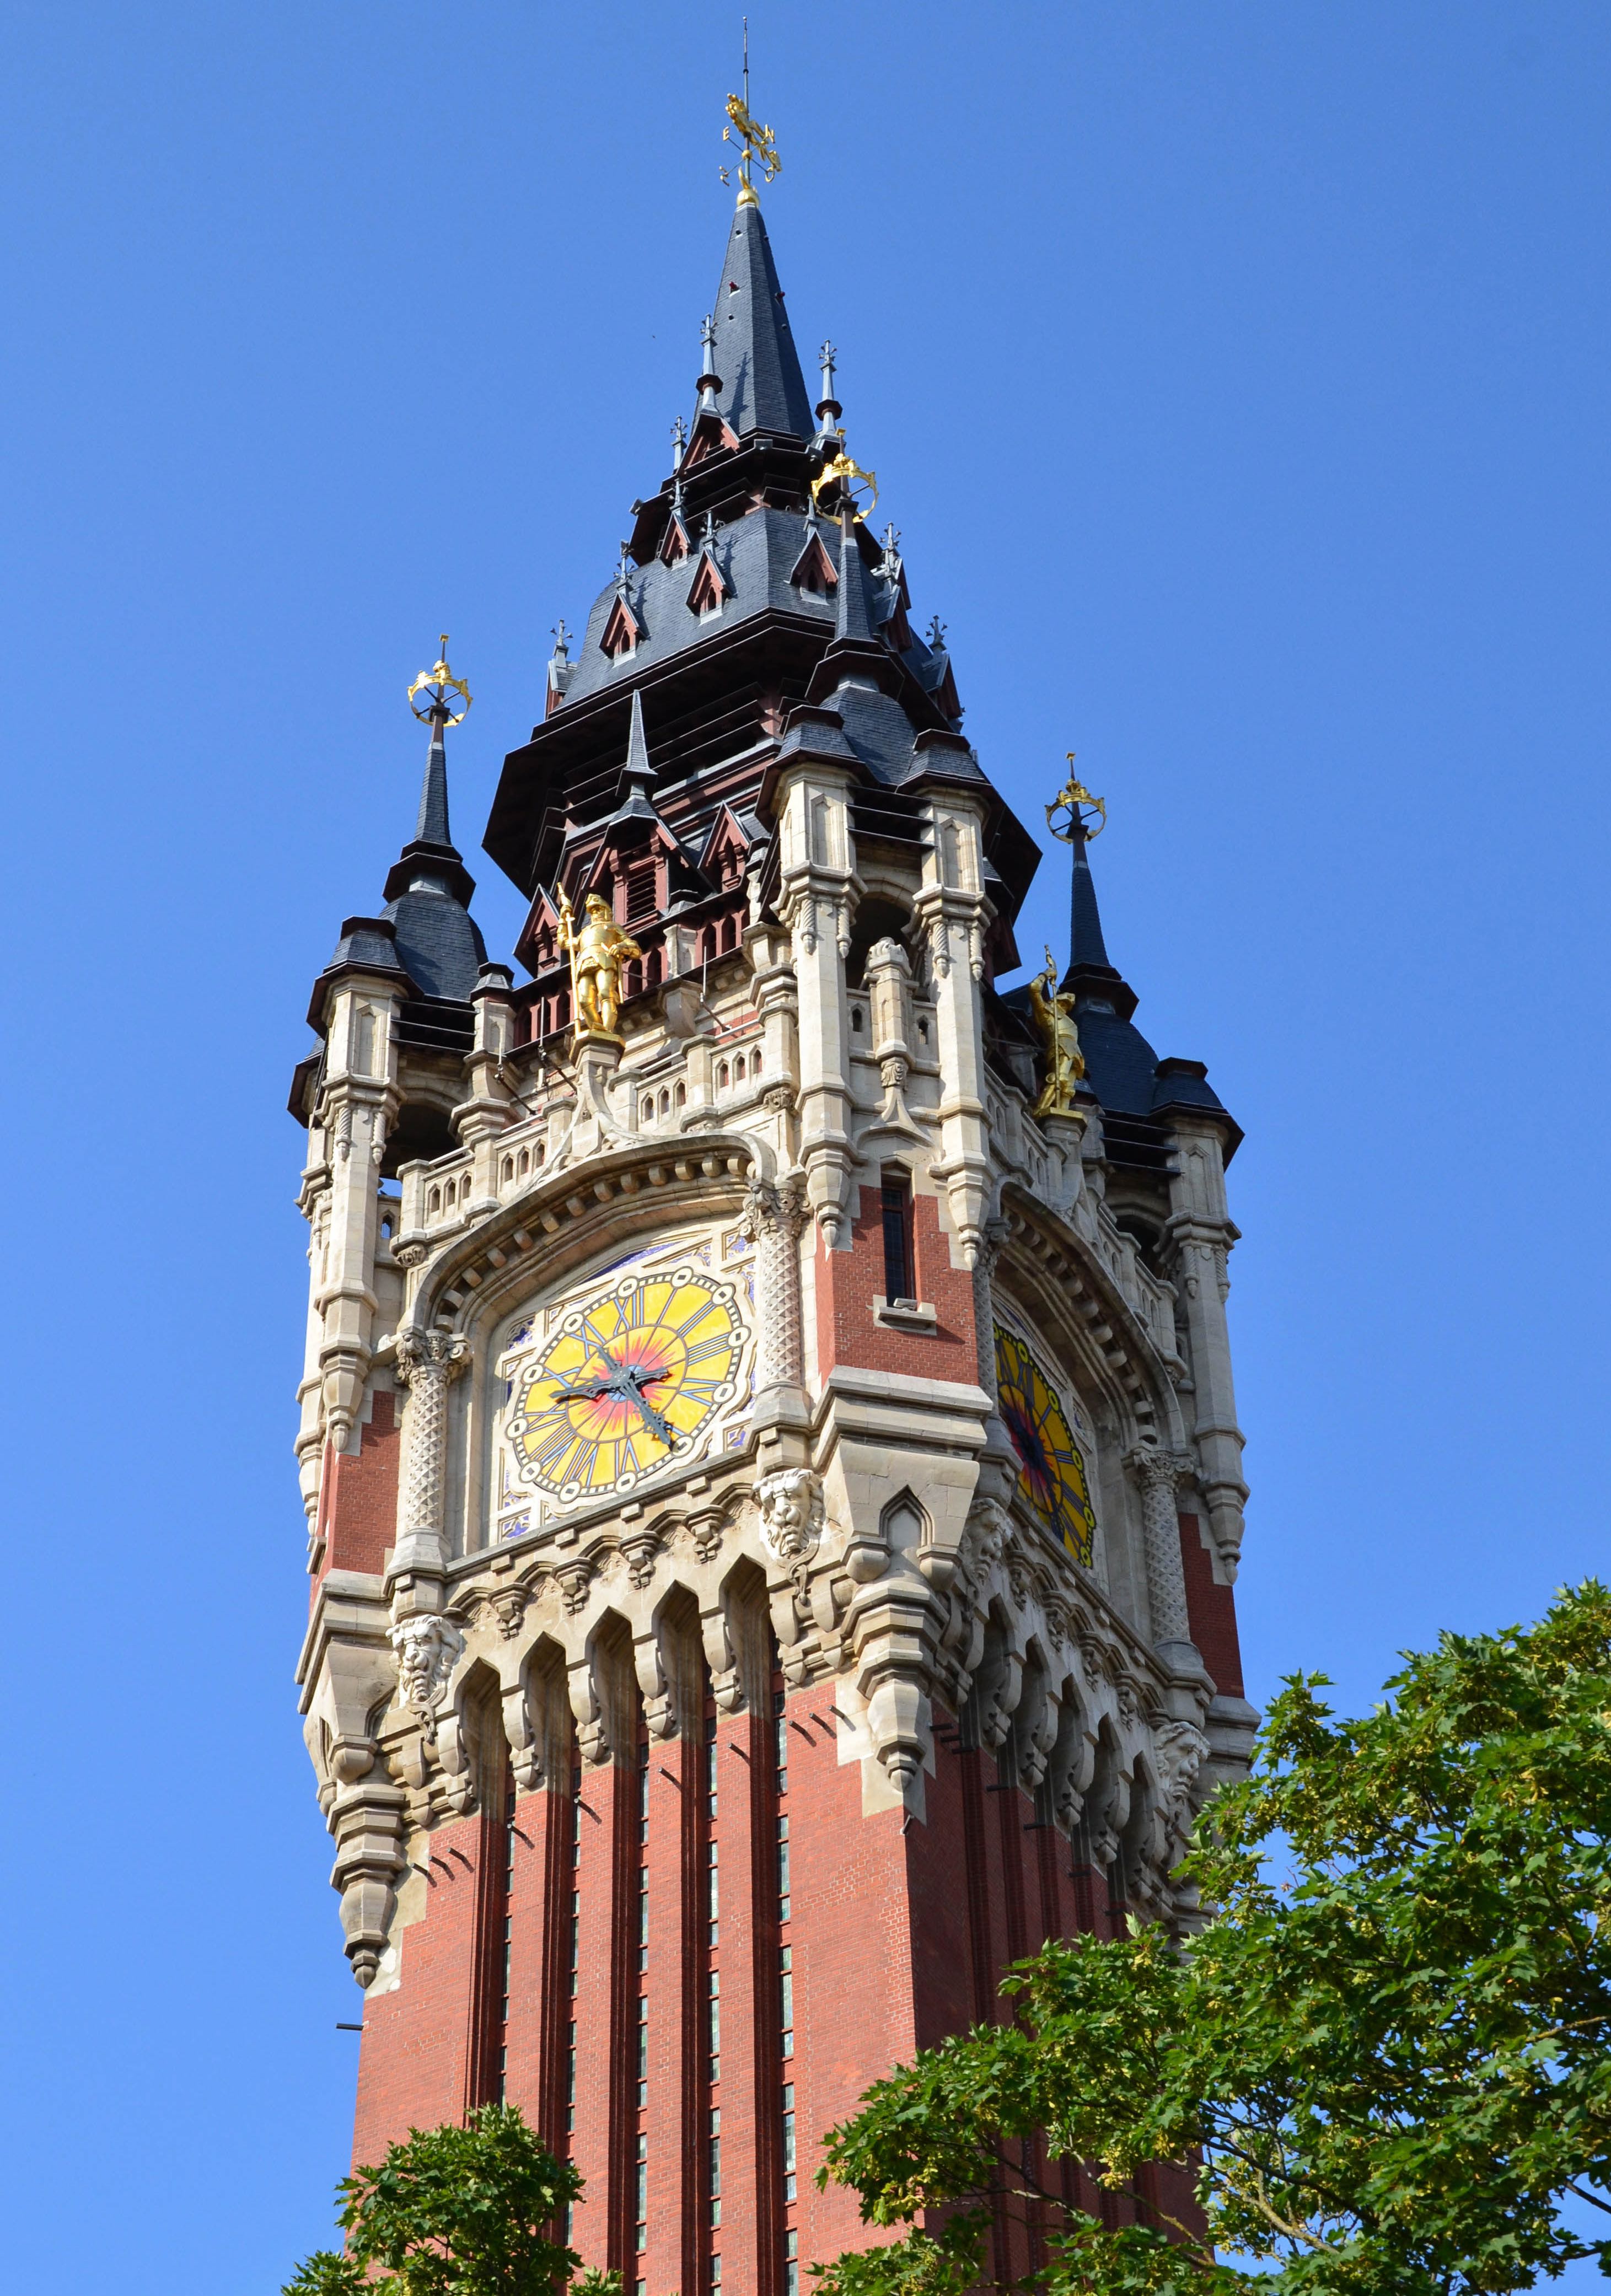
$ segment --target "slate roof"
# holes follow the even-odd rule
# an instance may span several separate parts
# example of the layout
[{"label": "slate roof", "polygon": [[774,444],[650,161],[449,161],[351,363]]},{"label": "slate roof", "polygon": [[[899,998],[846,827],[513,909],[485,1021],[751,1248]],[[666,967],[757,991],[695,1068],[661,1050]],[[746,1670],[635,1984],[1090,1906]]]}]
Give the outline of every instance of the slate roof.
[{"label": "slate roof", "polygon": [[775,266],[759,206],[740,205],[735,216],[711,315],[715,323],[715,371],[722,382],[715,401],[721,414],[739,439],[759,430],[808,440],[815,425]]}]

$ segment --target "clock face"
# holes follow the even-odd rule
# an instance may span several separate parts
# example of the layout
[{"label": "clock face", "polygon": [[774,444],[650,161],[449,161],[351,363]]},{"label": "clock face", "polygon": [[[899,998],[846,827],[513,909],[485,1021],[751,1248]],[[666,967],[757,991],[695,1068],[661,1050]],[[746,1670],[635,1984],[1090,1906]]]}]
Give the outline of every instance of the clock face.
[{"label": "clock face", "polygon": [[999,1324],[994,1329],[999,1412],[1019,1458],[1023,1488],[1036,1513],[1076,1561],[1088,1567],[1092,1561],[1095,1516],[1089,1494],[1084,1461],[1058,1396],[1026,1344]]},{"label": "clock face", "polygon": [[629,1493],[642,1479],[696,1449],[717,1415],[740,1394],[739,1372],[749,1337],[735,1286],[687,1264],[666,1270],[635,1270],[563,1311],[547,1340],[512,1363],[512,1406],[506,1427],[518,1480],[567,1506],[595,1496]]}]

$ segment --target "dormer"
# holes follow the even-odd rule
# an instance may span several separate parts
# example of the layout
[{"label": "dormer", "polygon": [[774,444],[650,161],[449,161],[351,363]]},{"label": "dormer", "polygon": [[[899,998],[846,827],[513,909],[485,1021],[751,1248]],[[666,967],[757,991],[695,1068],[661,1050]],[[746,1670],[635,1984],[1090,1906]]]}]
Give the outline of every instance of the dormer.
[{"label": "dormer", "polygon": [[692,543],[681,519],[674,512],[669,519],[658,549],[658,556],[663,564],[673,567],[692,554]]},{"label": "dormer", "polygon": [[742,884],[753,837],[729,807],[723,805],[716,817],[700,859],[700,872],[717,890],[730,890]]},{"label": "dormer", "polygon": [[790,584],[801,592],[812,596],[827,597],[837,587],[838,575],[820,535],[813,526],[808,534],[806,544],[790,575]]},{"label": "dormer", "polygon": [[538,891],[516,945],[515,955],[534,978],[540,978],[563,963],[558,912],[547,889]]},{"label": "dormer", "polygon": [[615,663],[630,659],[646,633],[623,586],[613,602],[599,642],[601,650]]},{"label": "dormer", "polygon": [[712,549],[708,544],[701,550],[694,578],[686,596],[687,608],[703,620],[713,619],[720,614],[724,603],[732,592],[716,561]]},{"label": "dormer", "polygon": [[719,452],[737,449],[738,437],[715,409],[707,409],[697,414],[682,470],[691,469]]}]

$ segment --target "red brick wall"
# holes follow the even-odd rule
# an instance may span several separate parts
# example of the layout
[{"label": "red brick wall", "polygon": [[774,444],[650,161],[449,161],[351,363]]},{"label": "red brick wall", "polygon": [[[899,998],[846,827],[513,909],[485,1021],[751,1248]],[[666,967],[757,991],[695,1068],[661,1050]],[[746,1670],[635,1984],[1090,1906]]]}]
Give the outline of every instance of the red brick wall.
[{"label": "red brick wall", "polygon": [[1237,1697],[1245,1695],[1233,1589],[1214,1580],[1212,1559],[1204,1544],[1199,1517],[1183,1513],[1178,1518],[1192,1639],[1220,1693]]},{"label": "red brick wall", "polygon": [[389,2143],[405,2138],[411,2125],[427,2128],[462,2118],[469,2099],[478,1911],[478,1881],[484,1829],[476,1816],[438,1827],[416,1856],[429,1866],[426,1915],[401,1932],[401,1982],[394,1991],[367,1997],[365,2011],[354,2144],[354,2161],[377,2163]]},{"label": "red brick wall", "polygon": [[[722,2259],[721,2296],[781,2296],[786,2237],[796,2236],[802,2292],[810,2263],[890,2236],[861,2223],[854,2194],[814,2184],[825,2131],[851,2116],[869,2083],[950,2032],[1009,2013],[998,1988],[1005,1966],[1055,1933],[1114,1927],[1106,1877],[1072,1871],[1070,1849],[986,1751],[964,1751],[943,1714],[924,1824],[894,1809],[863,1817],[860,1763],[838,1760],[839,1727],[827,1685],[787,1699],[787,1796],[778,1798],[773,1718],[744,1713],[716,1721],[721,2029],[719,2088],[708,2086],[707,1747],[697,1735],[648,1748],[646,1837],[640,1837],[639,1770],[628,1760],[582,1775],[579,1862],[571,1866],[570,1777],[518,1800],[508,1913],[512,1954],[505,2088],[588,2180],[572,2236],[586,2262],[622,2270],[629,2296],[708,2296],[711,2249]],[[401,1988],[371,2001],[366,2021],[355,2156],[371,2161],[409,2127],[459,2118],[476,2089],[478,1883],[484,1862],[505,1856],[501,1807],[496,1824],[472,1818],[432,1834],[427,1915],[404,1933]],[[1076,2163],[1031,2161],[1041,2181],[1114,2222],[1133,2220],[1135,2201],[1103,2197]],[[1003,2284],[1031,2267],[1049,2226],[1026,2225],[1001,2214],[990,2267]],[[722,2225],[711,2231],[704,2173],[711,2101],[722,2110]],[[778,2103],[785,2080],[794,2088],[797,2197],[785,2202]],[[781,2056],[777,1948],[785,1939],[792,1955],[794,2052]],[[633,2236],[637,2137],[647,2140],[649,2248],[640,2256]],[[777,1823],[781,1809],[790,1821],[791,1921],[778,1928]],[[638,1991],[650,2000],[647,2088],[641,2111],[636,2085]],[[579,2044],[574,2128],[564,2128],[563,2065],[572,2013]],[[1181,2211],[1187,2180],[1165,2177],[1139,2201]],[[638,1971],[638,1878],[648,1871],[650,1932],[645,1969]],[[569,1992],[571,1885],[579,1897],[578,1992]],[[500,1933],[483,1944],[481,1966],[502,1972]]]},{"label": "red brick wall", "polygon": [[912,1204],[915,1270],[919,1298],[937,1310],[938,1328],[934,1336],[908,1332],[874,1322],[873,1300],[885,1292],[881,1188],[871,1186],[859,1190],[850,1251],[829,1250],[818,1239],[816,1288],[819,1360],[824,1372],[836,1361],[868,1369],[968,1382],[977,1381],[972,1275],[967,1269],[951,1267],[949,1240],[941,1231],[937,1203],[932,1196],[916,1195]]},{"label": "red brick wall", "polygon": [[[325,1543],[318,1579],[331,1568],[379,1573],[383,1570],[386,1551],[395,1543],[399,1450],[395,1396],[387,1390],[373,1394],[371,1420],[358,1428],[359,1449],[356,1455],[333,1452],[326,1446],[321,1486],[319,1521]],[[312,1590],[316,1599],[318,1580]]]}]

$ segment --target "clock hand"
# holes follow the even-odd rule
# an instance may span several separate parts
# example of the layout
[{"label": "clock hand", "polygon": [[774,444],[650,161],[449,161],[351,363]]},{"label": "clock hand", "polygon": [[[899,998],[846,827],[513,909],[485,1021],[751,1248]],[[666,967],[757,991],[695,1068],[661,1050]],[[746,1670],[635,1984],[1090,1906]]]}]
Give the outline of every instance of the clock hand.
[{"label": "clock hand", "polygon": [[675,1447],[675,1431],[659,1411],[647,1402],[637,1383],[629,1374],[622,1390],[636,1406],[647,1427],[670,1450]]}]

